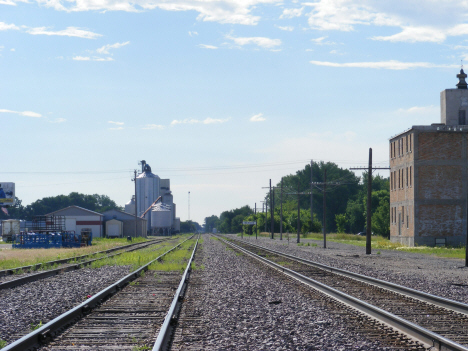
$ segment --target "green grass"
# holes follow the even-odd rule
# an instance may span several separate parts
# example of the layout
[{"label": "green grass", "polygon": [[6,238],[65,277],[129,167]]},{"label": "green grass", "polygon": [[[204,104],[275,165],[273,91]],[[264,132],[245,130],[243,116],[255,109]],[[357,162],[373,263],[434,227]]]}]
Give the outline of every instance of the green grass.
[{"label": "green grass", "polygon": [[[398,243],[393,243],[388,239],[381,236],[372,236],[371,241],[372,249],[383,250],[396,250],[400,251],[424,254],[433,255],[439,257],[465,259],[465,247],[460,247],[455,248],[449,247],[432,247],[424,246],[408,247]],[[332,233],[326,235],[327,241],[336,242],[358,246],[365,247],[366,245],[366,236],[359,236],[351,234]],[[323,241],[323,235],[318,233],[312,233],[307,237],[311,239]],[[380,254],[379,250],[376,254]]]},{"label": "green grass", "polygon": [[178,249],[171,252],[162,258],[162,262],[155,262],[149,266],[149,270],[160,271],[184,271],[187,265],[187,261],[188,261],[192,253],[192,249],[197,239],[191,239],[182,244]]},{"label": "green grass", "polygon": [[30,324],[30,330],[33,331],[38,329],[43,326],[43,324],[41,320],[38,324]]},{"label": "green grass", "polygon": [[[151,261],[155,259],[162,254],[167,251],[171,248],[177,244],[173,241],[171,242],[163,242],[144,249],[131,252],[122,253],[122,254],[114,257],[108,258],[93,262],[90,267],[93,268],[99,268],[105,266],[131,266],[131,270],[134,270]],[[177,242],[184,241],[180,237]]]},{"label": "green grass", "polygon": [[[18,267],[39,264],[43,264],[49,261],[64,259],[75,258],[82,255],[92,254],[99,251],[104,251],[113,248],[130,244],[126,239],[120,238],[113,239],[99,238],[94,238],[91,246],[79,248],[68,248],[34,249],[16,249],[2,250],[0,253],[0,270],[11,269]],[[148,239],[142,238],[135,238],[132,243],[144,242]],[[98,258],[95,254],[94,258]]]},{"label": "green grass", "polygon": [[0,348],[3,348],[8,345],[7,341],[6,341],[2,339],[0,339]]}]

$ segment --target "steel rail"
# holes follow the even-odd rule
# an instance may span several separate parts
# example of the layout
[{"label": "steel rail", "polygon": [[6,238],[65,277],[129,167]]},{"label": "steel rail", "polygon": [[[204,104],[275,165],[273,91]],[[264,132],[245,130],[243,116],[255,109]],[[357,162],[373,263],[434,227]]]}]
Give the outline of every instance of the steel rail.
[{"label": "steel rail", "polygon": [[[127,248],[141,244],[142,243],[135,243],[127,245],[120,246],[106,250],[96,252],[85,255],[57,260],[26,266],[18,267],[2,270],[0,270],[0,277],[5,276],[12,275],[21,270],[24,271],[35,270],[39,269],[42,265],[51,265],[67,263],[77,260],[81,260],[93,255],[107,253]],[[151,241],[157,241],[157,239]],[[166,239],[161,239],[164,240]]]},{"label": "steel rail", "polygon": [[16,287],[24,284],[56,275],[66,272],[75,270],[80,269],[91,264],[96,261],[117,256],[125,253],[145,248],[149,246],[158,244],[163,241],[155,241],[143,243],[138,243],[139,247],[133,247],[127,250],[107,256],[105,256],[82,262],[72,265],[65,267],[58,268],[41,272],[27,276],[12,280],[4,282],[0,282],[0,290]]},{"label": "steel rail", "polygon": [[437,350],[464,351],[468,351],[468,348],[431,331],[388,312],[356,298],[303,275],[273,262],[261,256],[255,254],[225,239],[220,239],[225,243],[250,256],[289,276],[318,290],[340,302],[344,303],[380,321],[421,342],[427,346],[433,347]]},{"label": "steel rail", "polygon": [[38,345],[43,343],[48,339],[52,338],[68,325],[72,324],[78,320],[84,315],[88,314],[94,307],[100,304],[105,300],[119,291],[130,282],[139,277],[143,271],[147,271],[149,266],[160,259],[167,254],[171,252],[193,237],[193,235],[164,253],[153,260],[134,271],[118,281],[110,285],[94,295],[82,303],[57,317],[51,321],[34,331],[6,346],[0,351],[18,351],[35,350]]},{"label": "steel rail", "polygon": [[345,276],[359,281],[377,286],[397,293],[406,295],[416,299],[436,305],[436,306],[451,310],[468,315],[468,304],[434,295],[393,283],[355,273],[342,269],[336,268],[288,254],[284,253],[258,245],[240,240],[229,238],[231,240],[235,240],[266,251],[309,265],[322,269],[329,272]]},{"label": "steel rail", "polygon": [[152,351],[161,351],[169,349],[169,344],[171,336],[174,326],[177,321],[178,317],[181,307],[184,294],[188,284],[188,280],[191,270],[191,264],[194,258],[200,236],[199,236],[196,243],[181,280],[163,324],[159,332],[154,345]]}]

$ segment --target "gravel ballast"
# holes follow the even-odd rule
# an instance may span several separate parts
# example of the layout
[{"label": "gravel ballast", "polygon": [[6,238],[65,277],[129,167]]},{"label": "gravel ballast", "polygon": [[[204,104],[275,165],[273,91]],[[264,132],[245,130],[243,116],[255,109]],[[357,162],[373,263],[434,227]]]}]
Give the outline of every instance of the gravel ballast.
[{"label": "gravel ballast", "polygon": [[[300,239],[304,246],[297,246],[295,235],[290,235],[289,245],[284,235],[281,242],[278,234],[274,240],[262,237],[244,236],[244,240],[276,250],[338,268],[384,280],[436,295],[462,302],[468,303],[468,268],[464,267],[464,260],[456,259],[442,258],[424,254],[410,253],[398,250],[379,250],[373,249],[371,255],[365,255],[365,247],[357,246],[327,241],[327,249],[323,249],[323,241],[319,241],[307,239]],[[318,246],[306,246],[308,242]],[[231,236],[236,239],[241,239],[237,236]]]},{"label": "gravel ballast", "polygon": [[205,268],[199,274],[204,284],[198,284],[196,294],[203,298],[191,299],[190,288],[188,293],[190,301],[189,309],[196,312],[197,326],[195,331],[187,332],[183,342],[178,342],[176,349],[231,350],[394,350],[399,348],[385,346],[379,341],[370,339],[366,335],[358,333],[350,327],[350,319],[330,310],[319,298],[319,294],[299,283],[283,276],[249,257],[229,249],[219,241],[205,236],[203,245],[204,259],[203,263]]},{"label": "gravel ballast", "polygon": [[0,338],[9,342],[16,340],[19,333],[29,333],[32,324],[36,325],[41,322],[44,324],[87,299],[87,295],[93,295],[129,273],[130,266],[106,266],[96,269],[86,268],[62,274],[13,288],[0,291]]}]

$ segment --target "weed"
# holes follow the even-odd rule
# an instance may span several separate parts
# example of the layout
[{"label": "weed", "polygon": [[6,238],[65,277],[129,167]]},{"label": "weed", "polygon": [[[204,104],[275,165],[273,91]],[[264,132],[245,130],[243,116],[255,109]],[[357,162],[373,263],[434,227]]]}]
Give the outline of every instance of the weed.
[{"label": "weed", "polygon": [[130,286],[139,285],[139,282],[133,281],[129,283]]},{"label": "weed", "polygon": [[376,253],[379,255],[382,253],[379,251]]},{"label": "weed", "polygon": [[42,321],[41,321],[37,324],[30,324],[30,330],[33,331],[34,331],[42,327],[43,325]]},{"label": "weed", "polygon": [[8,344],[7,341],[6,341],[2,339],[0,339],[0,348],[3,348]]},{"label": "weed", "polygon": [[149,349],[151,348],[146,345],[142,346],[134,346],[132,349],[132,351],[136,351],[151,350]]},{"label": "weed", "polygon": [[186,267],[186,263],[191,255],[193,246],[195,242],[195,238],[187,241],[180,246],[178,250],[175,250],[166,255],[162,258],[162,262],[156,262],[150,265],[149,268],[150,270],[163,271],[184,271]]}]

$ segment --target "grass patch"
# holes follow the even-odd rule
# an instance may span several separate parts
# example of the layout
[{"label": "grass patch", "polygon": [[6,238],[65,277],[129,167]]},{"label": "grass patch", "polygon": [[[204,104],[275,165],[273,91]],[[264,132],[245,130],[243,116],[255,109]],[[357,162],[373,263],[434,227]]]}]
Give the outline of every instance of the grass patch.
[{"label": "grass patch", "polygon": [[[465,247],[460,247],[455,248],[451,247],[434,247],[422,246],[408,247],[401,244],[392,242],[388,239],[381,236],[372,236],[372,240],[371,245],[372,249],[383,250],[395,250],[414,253],[433,255],[438,257],[464,259],[465,257]],[[366,237],[350,234],[332,233],[327,235],[327,241],[336,242],[358,246],[365,247],[366,245]],[[320,233],[313,233],[308,235],[311,239],[323,241],[323,235]],[[380,254],[379,250],[376,254]]]},{"label": "grass patch", "polygon": [[162,271],[184,271],[186,267],[188,261],[192,253],[193,247],[197,239],[191,239],[182,244],[178,249],[171,252],[162,258],[162,261],[153,263],[149,266],[149,270]]},{"label": "grass patch", "polygon": [[43,324],[41,320],[38,324],[30,324],[30,330],[33,331],[37,330],[38,329],[43,326]]},{"label": "grass patch", "polygon": [[[98,238],[94,238],[92,246],[77,248],[69,248],[31,249],[13,249],[0,251],[0,270],[8,269],[12,269],[17,267],[26,266],[42,263],[59,259],[64,259],[75,258],[82,255],[92,254],[92,253],[130,244],[124,239],[120,238],[114,239]],[[145,238],[134,238],[133,243],[148,241]]]},{"label": "grass patch", "polygon": [[3,348],[8,345],[7,341],[6,341],[2,339],[0,339],[0,348]]},{"label": "grass patch", "polygon": [[[120,255],[108,258],[93,262],[90,267],[93,268],[99,268],[105,266],[131,266],[131,271],[132,271],[153,260],[177,244],[173,241],[171,242],[164,242],[157,244],[153,245],[150,247],[135,251],[131,252],[125,252]],[[178,239],[179,243],[183,239]]]}]

